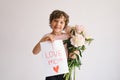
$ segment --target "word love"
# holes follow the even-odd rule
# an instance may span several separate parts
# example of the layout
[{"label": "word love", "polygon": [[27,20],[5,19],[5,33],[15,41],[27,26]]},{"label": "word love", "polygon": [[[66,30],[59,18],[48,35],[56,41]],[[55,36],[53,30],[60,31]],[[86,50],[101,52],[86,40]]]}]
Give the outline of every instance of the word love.
[{"label": "word love", "polygon": [[61,50],[55,50],[57,51],[52,50],[50,51],[45,53],[45,57],[47,60],[49,65],[53,64],[57,64],[63,60],[62,55],[62,54]]},{"label": "word love", "polygon": [[48,59],[55,57],[55,58],[58,57],[62,56],[61,50],[53,51],[55,50],[51,51],[47,52],[49,53],[45,53],[45,57]]}]

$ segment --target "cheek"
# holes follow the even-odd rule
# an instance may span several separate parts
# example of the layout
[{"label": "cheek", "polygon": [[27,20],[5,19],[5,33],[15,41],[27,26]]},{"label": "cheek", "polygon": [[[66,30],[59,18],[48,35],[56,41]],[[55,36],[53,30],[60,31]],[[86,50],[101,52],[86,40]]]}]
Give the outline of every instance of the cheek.
[{"label": "cheek", "polygon": [[63,25],[62,27],[64,30],[65,26],[65,25]]},{"label": "cheek", "polygon": [[54,23],[50,23],[50,26],[52,29],[55,24]]},{"label": "cheek", "polygon": [[66,28],[64,25],[63,30]]}]

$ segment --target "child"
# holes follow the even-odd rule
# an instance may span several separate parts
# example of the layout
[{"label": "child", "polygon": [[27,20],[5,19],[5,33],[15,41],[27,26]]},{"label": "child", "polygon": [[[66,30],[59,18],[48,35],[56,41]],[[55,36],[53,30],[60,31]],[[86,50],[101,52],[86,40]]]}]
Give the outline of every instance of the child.
[{"label": "child", "polygon": [[[50,14],[49,23],[52,30],[52,32],[47,34],[44,36],[43,37],[36,45],[33,50],[33,54],[35,54],[35,55],[39,53],[41,49],[40,44],[40,42],[49,41],[53,42],[55,40],[65,40],[69,38],[69,35],[68,34],[63,32],[63,31],[66,27],[67,26],[69,21],[69,16],[63,11],[59,10],[55,10]],[[64,80],[63,75],[63,74],[54,76],[46,77],[46,80]]]}]

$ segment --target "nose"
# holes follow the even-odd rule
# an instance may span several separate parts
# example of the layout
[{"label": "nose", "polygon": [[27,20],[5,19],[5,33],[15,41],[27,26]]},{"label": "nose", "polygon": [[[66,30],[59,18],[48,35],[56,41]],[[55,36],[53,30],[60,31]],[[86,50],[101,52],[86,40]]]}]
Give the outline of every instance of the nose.
[{"label": "nose", "polygon": [[57,22],[57,26],[61,25],[60,24],[60,22]]}]

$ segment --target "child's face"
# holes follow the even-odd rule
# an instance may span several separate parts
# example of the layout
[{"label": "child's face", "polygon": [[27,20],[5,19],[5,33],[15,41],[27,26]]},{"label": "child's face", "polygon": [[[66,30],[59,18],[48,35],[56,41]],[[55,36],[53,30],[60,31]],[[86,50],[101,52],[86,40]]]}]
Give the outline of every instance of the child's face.
[{"label": "child's face", "polygon": [[65,19],[62,15],[62,17],[55,19],[53,19],[50,25],[51,25],[51,29],[52,28],[54,33],[56,34],[57,33],[61,33],[65,26]]}]

